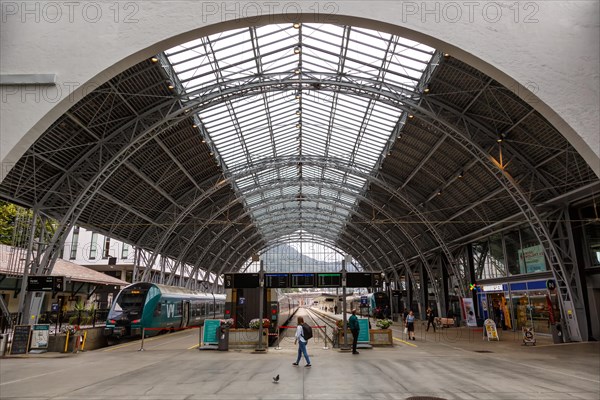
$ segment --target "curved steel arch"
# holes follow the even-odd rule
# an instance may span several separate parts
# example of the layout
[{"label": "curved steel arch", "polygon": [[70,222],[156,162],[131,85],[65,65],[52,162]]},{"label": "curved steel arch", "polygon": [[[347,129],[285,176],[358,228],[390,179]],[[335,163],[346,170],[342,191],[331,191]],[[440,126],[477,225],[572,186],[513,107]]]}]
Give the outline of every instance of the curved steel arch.
[{"label": "curved steel arch", "polygon": [[[407,261],[403,255],[391,240],[388,235],[381,231],[378,226],[370,221],[364,215],[355,212],[355,210],[351,206],[353,205],[347,205],[343,202],[339,203],[339,199],[337,204],[342,204],[342,207],[347,209],[350,212],[370,222],[371,227],[377,231],[384,240],[388,241],[391,249],[396,252],[405,268],[411,273],[411,276],[414,280],[414,277]],[[419,254],[423,264],[432,279],[431,279],[435,297],[438,304],[440,303],[440,298],[439,289],[437,286],[434,278],[435,276],[432,271],[427,259],[417,247],[418,254]],[[386,252],[381,249],[377,243],[372,241],[372,240],[368,235],[367,237],[369,242],[376,246],[380,253],[386,258],[388,266],[392,266],[394,265],[388,257]],[[291,197],[283,196],[282,195],[281,199],[269,204],[285,203],[289,201]],[[378,206],[374,205],[372,206],[384,215],[392,219],[392,218],[386,211]],[[398,229],[404,233],[408,240],[410,240],[410,236],[404,231],[401,225],[394,223],[394,225],[398,225]],[[207,272],[212,272],[214,263],[219,259],[216,257],[207,269]],[[332,215],[324,210],[321,210],[320,214],[327,214],[328,218]],[[281,214],[286,214],[285,210],[284,211],[271,213],[274,215]],[[359,229],[354,229],[364,235],[367,233]],[[230,242],[234,242],[237,240],[237,236],[230,240]],[[227,266],[229,261],[229,257],[225,262],[223,266]],[[373,261],[379,262],[376,257],[372,257]],[[226,248],[229,244],[228,243],[222,249]],[[216,274],[220,274],[220,271],[217,271]],[[261,209],[266,207],[269,205],[265,205]],[[382,270],[386,270],[388,268],[382,268]],[[258,232],[253,236],[260,234]],[[208,246],[207,249],[212,247],[213,246]],[[395,275],[398,274],[393,270]],[[322,230],[328,232],[330,230]],[[196,264],[201,261],[199,259]],[[350,242],[351,244],[356,242]],[[339,189],[342,191],[344,189]],[[309,199],[311,197],[306,197]],[[221,250],[220,255],[223,250]]]},{"label": "curved steel arch", "polygon": [[[410,234],[406,232],[401,224],[394,222],[393,224],[404,236],[411,244],[422,261],[427,271],[432,278],[432,286],[437,299],[439,299],[439,289],[435,283],[433,278],[435,277],[426,257],[422,253],[419,246],[415,243]],[[331,182],[331,184],[338,192],[343,193],[353,194],[362,201],[369,203],[372,207],[385,216],[390,220],[394,219],[386,210],[380,207],[376,203],[372,203],[370,199],[361,195],[357,195],[350,191],[345,187],[335,186],[337,182]],[[275,197],[272,202],[264,204],[262,207],[255,208],[254,211],[273,205],[281,203],[285,203],[291,200],[296,200],[292,197],[282,196],[283,201],[278,201]],[[276,185],[269,186],[268,190],[286,187],[288,183],[284,180],[280,180]],[[356,210],[352,209],[351,205],[345,205],[344,209],[356,215],[363,215]],[[314,181],[306,180],[303,184],[310,187],[312,183],[317,183],[317,187],[323,181],[315,180]],[[337,199],[331,199],[331,202],[325,202],[328,204],[343,204],[345,203]],[[209,220],[196,231],[201,232],[203,228],[209,224],[211,220]],[[250,210],[245,213],[238,216],[238,219],[246,217],[251,211]],[[212,247],[212,242],[206,248],[203,254],[206,254]],[[315,201],[318,200],[322,201],[325,197],[321,196],[315,196]],[[193,246],[194,236],[189,243],[189,248]],[[221,235],[217,235],[213,240],[214,243]],[[306,196],[308,200],[312,200],[312,196]],[[250,192],[248,195],[254,194],[255,192]],[[219,210],[219,214],[225,211]],[[258,189],[257,192],[265,189]],[[404,255],[400,257],[404,260]],[[237,219],[232,221],[234,224]],[[345,221],[350,224],[351,221]],[[384,238],[388,235],[382,235]]]},{"label": "curved steel arch", "polygon": [[[550,261],[555,275],[562,274],[559,278],[561,282],[567,281],[564,266],[555,245],[552,241],[546,226],[542,222],[538,214],[523,192],[505,170],[500,169],[495,160],[476,143],[464,133],[451,121],[443,120],[431,109],[426,109],[420,105],[412,104],[405,99],[398,99],[392,93],[372,88],[346,85],[349,93],[360,96],[374,96],[380,100],[403,110],[409,110],[435,128],[440,129],[446,133],[483,164],[486,168],[501,184],[511,195],[516,204],[528,218],[540,242],[544,245],[545,253]],[[69,221],[76,220],[91,198],[111,174],[111,170],[117,167],[130,155],[134,153],[142,146],[145,140],[152,140],[152,131],[154,135],[160,133],[162,125],[176,125],[182,117],[184,109],[161,115],[161,120],[152,124],[149,129],[144,130],[138,137],[135,133],[131,136],[133,140],[129,145],[117,152],[105,166],[92,178],[64,217],[60,227],[66,226]],[[49,254],[56,254],[57,240],[63,232],[59,230],[53,239],[50,251],[45,254],[43,263],[48,265]],[[171,104],[167,103],[157,107],[152,111],[172,111],[175,103]],[[457,267],[450,252],[445,253],[453,269]],[[568,298],[572,298],[571,287],[562,288]],[[339,82],[334,86],[339,90],[345,87],[344,82]],[[269,88],[269,84],[261,83],[256,86]],[[136,123],[141,121],[143,117],[136,118]],[[246,95],[245,91],[236,95],[241,96]],[[463,115],[460,120],[465,120]],[[433,229],[432,234],[436,235]],[[207,106],[206,102],[203,107]]]},{"label": "curved steel arch", "polygon": [[[234,262],[229,264],[235,264],[239,263],[240,259],[250,257],[250,254],[241,254]],[[328,238],[328,239],[335,240],[336,238],[330,238],[327,235],[330,231],[323,230],[324,234],[320,235],[324,238]],[[363,244],[360,244],[364,249],[365,252],[371,253],[370,249],[366,247],[365,248]],[[234,254],[230,254],[228,258],[225,261],[225,263],[229,263],[229,261],[233,255]],[[344,243],[348,242],[346,240],[337,238],[339,242],[340,240]],[[214,272],[219,275],[223,269],[222,267],[218,272]],[[376,257],[372,256],[372,259],[375,260],[379,264]],[[246,240],[250,240],[250,237],[249,239]]]}]

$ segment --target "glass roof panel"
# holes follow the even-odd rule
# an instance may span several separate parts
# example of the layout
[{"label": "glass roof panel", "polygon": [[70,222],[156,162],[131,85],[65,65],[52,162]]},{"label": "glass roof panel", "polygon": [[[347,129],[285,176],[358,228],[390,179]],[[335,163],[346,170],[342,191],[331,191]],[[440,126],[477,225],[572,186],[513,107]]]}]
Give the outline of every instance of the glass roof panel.
[{"label": "glass roof panel", "polygon": [[[197,115],[204,127],[205,140],[211,145],[226,174],[232,177],[235,189],[251,212],[267,241],[277,239],[277,232],[288,233],[295,231],[266,228],[271,220],[285,221],[286,226],[295,223],[301,225],[317,221],[342,229],[348,214],[347,206],[358,204],[356,196],[365,190],[366,174],[375,174],[377,165],[402,114],[400,110],[378,101],[376,97],[362,97],[343,88],[364,84],[373,87],[401,86],[412,99],[419,98],[414,92],[435,50],[424,45],[390,34],[356,27],[307,23],[296,29],[290,24],[276,24],[238,29],[203,37],[167,50],[165,54],[184,90],[183,102],[196,102],[207,94],[223,96]],[[226,96],[236,87],[245,90],[244,96]],[[331,82],[342,82],[346,85],[332,91]],[[340,199],[345,205],[337,208],[331,199]],[[354,172],[338,168],[349,165],[359,170]]]}]

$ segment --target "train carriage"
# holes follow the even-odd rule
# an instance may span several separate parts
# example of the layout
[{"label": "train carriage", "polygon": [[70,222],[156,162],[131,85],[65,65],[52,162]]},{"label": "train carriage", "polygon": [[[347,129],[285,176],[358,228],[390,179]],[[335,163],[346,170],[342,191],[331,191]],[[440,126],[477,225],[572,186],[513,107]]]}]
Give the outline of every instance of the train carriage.
[{"label": "train carriage", "polygon": [[201,325],[205,319],[218,319],[224,317],[225,295],[194,292],[183,288],[149,283],[135,283],[123,289],[113,303],[108,315],[104,334],[111,341],[117,341],[122,338],[140,337],[144,328],[152,328],[146,331],[146,336],[152,336],[159,333],[187,327]]}]

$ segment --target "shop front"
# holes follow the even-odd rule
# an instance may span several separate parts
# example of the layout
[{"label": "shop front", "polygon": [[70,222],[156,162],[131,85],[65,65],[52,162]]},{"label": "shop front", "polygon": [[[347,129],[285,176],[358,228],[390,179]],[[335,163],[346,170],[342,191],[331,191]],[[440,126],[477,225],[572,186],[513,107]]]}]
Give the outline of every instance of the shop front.
[{"label": "shop front", "polygon": [[560,314],[558,298],[552,280],[535,280],[531,281],[496,284],[488,284],[482,283],[478,296],[480,318],[494,320],[499,329],[509,329],[520,330],[524,327],[533,327],[536,333],[552,334],[552,326],[560,321]]}]

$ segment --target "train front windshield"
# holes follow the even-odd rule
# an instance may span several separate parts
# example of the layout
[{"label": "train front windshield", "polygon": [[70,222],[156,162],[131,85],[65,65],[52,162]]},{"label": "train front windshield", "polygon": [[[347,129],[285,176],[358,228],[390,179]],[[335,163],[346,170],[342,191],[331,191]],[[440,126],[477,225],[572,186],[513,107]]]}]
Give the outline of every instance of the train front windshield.
[{"label": "train front windshield", "polygon": [[117,297],[109,313],[108,318],[110,320],[118,320],[128,316],[135,318],[141,318],[147,292],[147,290],[142,290],[136,289],[132,290],[122,291]]}]

